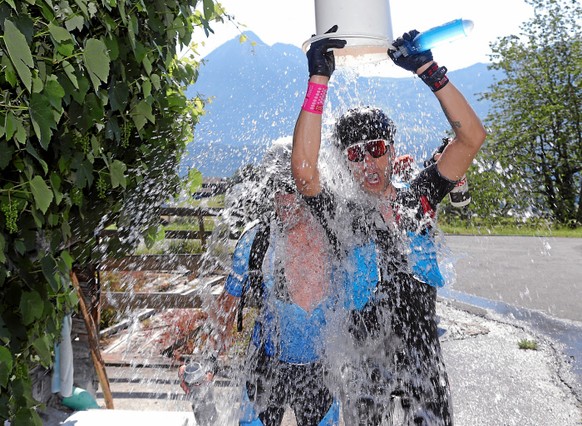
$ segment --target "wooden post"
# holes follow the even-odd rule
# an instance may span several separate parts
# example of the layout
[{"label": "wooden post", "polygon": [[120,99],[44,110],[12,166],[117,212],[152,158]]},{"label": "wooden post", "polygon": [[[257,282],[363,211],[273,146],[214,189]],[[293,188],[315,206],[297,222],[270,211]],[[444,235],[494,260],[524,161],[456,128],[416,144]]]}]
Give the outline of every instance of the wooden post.
[{"label": "wooden post", "polygon": [[105,364],[101,356],[99,346],[99,342],[97,334],[97,329],[93,319],[88,310],[75,272],[71,272],[71,280],[79,296],[79,303],[88,334],[88,340],[93,361],[101,387],[103,392],[106,408],[110,409],[114,408],[110,386],[105,367]]},{"label": "wooden post", "polygon": [[201,246],[203,250],[206,248],[206,239],[204,221],[204,213],[201,209],[199,212],[198,218],[199,232],[199,237],[201,242]]}]

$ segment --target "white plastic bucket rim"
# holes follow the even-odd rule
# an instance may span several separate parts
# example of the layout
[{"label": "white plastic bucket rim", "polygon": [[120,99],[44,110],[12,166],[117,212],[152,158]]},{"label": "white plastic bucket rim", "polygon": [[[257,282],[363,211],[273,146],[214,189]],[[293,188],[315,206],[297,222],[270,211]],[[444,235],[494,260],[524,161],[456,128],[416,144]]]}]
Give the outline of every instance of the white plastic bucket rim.
[{"label": "white plastic bucket rim", "polygon": [[346,40],[347,44],[344,48],[334,49],[330,49],[334,52],[336,67],[344,67],[342,66],[352,67],[358,64],[370,64],[379,63],[388,59],[388,49],[393,49],[390,40],[380,36],[367,34],[340,34],[335,33],[331,34],[326,34],[316,35],[305,41],[302,46],[303,53],[306,53],[312,43],[327,38],[334,38]]},{"label": "white plastic bucket rim", "polygon": [[[341,54],[342,51],[347,48],[354,47],[362,48],[363,46],[367,46],[384,49],[384,53],[391,46],[389,41],[387,38],[380,36],[368,34],[350,34],[333,33],[327,34],[316,35],[305,41],[302,46],[303,51],[306,53],[312,43],[327,38],[335,38],[348,41],[345,48],[341,49],[333,49],[336,54]],[[362,40],[366,41],[365,45],[362,44]]]}]

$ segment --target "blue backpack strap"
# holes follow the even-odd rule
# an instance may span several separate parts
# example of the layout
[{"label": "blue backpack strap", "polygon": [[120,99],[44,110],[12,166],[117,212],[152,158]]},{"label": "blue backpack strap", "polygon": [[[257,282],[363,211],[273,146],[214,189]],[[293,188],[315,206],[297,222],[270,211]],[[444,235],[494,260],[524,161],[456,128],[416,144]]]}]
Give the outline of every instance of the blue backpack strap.
[{"label": "blue backpack strap", "polygon": [[261,222],[257,225],[259,228],[252,243],[248,261],[248,282],[243,285],[238,307],[237,312],[237,331],[242,331],[243,327],[243,312],[247,296],[247,292],[251,291],[251,296],[260,304],[263,297],[263,284],[262,263],[269,245],[270,225],[265,222]]}]

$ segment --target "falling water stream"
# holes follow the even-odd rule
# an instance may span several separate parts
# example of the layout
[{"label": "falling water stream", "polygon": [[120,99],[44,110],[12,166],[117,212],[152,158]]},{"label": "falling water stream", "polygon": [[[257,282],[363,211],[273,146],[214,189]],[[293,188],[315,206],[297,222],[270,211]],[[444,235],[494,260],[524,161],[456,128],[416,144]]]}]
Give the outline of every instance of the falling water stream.
[{"label": "falling water stream", "polygon": [[[429,122],[424,115],[419,114],[412,129],[400,124],[407,120],[399,114],[399,104],[403,102],[424,105],[429,97],[425,91],[413,92],[417,98],[397,98],[387,95],[374,86],[364,87],[358,86],[359,70],[342,69],[337,71],[330,89],[331,94],[324,117],[324,138],[321,159],[322,174],[334,190],[346,194],[347,199],[358,196],[357,190],[349,178],[349,173],[336,165],[341,163],[329,141],[332,122],[349,107],[371,105],[380,106],[397,124],[396,153],[412,153],[419,163],[431,153],[445,134],[447,124],[444,119],[439,123]],[[336,307],[347,304],[342,300],[328,312],[328,336],[325,340],[325,360],[333,371],[327,378],[330,382],[330,387],[341,389],[336,396],[340,399],[354,389],[359,391],[373,387],[380,383],[391,383],[393,394],[385,394],[386,400],[373,403],[390,404],[406,395],[396,394],[398,377],[391,377],[390,364],[396,360],[387,358],[386,347],[396,346],[400,344],[397,337],[389,336],[378,341],[364,339],[364,347],[352,340],[346,324],[347,310]],[[231,257],[233,242],[229,239],[230,231],[240,232],[240,225],[259,216],[270,208],[264,204],[270,195],[261,182],[261,175],[246,179],[240,184],[231,189],[215,229],[220,229],[211,238],[208,249],[204,255],[196,292],[204,300],[202,310],[208,312],[216,310],[216,297],[210,294],[216,291],[216,287],[204,287],[201,283],[217,269],[232,270]],[[573,357],[573,371],[582,379],[582,345],[579,328],[569,325],[536,312],[460,293],[447,287],[438,291],[441,296],[489,309],[503,315],[510,315],[529,324],[536,329],[564,344],[566,353]],[[215,424],[237,424],[241,388],[249,373],[245,367],[245,346],[225,355],[220,364],[226,366],[225,370],[217,373],[214,388],[214,398],[219,411],[219,418]],[[373,364],[382,364],[383,369],[363,370],[351,369],[352,363],[356,364],[363,359]],[[394,424],[401,424],[407,414],[402,411],[403,404],[397,403],[393,409]],[[202,359],[211,350],[205,341],[197,343],[194,357]],[[345,239],[353,238],[345,227],[335,231]],[[389,324],[391,320],[388,311],[380,315],[381,320]],[[356,382],[355,388],[344,387],[342,382]],[[245,327],[251,328],[253,320],[249,317],[245,322]],[[421,134],[426,135],[423,140],[417,141],[416,137]],[[257,158],[248,158],[255,164],[261,155],[257,154]],[[358,383],[363,380],[376,382]],[[420,84],[415,80],[411,85]],[[387,270],[380,273],[392,273]],[[289,106],[289,110],[297,110]]]},{"label": "falling water stream", "polygon": [[[343,416],[349,418],[361,416],[362,403],[386,407],[394,405],[391,415],[397,425],[413,414],[402,411],[402,405],[411,403],[406,394],[400,394],[400,380],[413,380],[418,389],[430,389],[429,380],[435,380],[430,374],[441,369],[438,355],[427,357],[411,347],[402,346],[401,339],[388,333],[382,338],[366,338],[354,341],[348,318],[355,302],[344,298],[354,297],[341,292],[346,290],[331,286],[340,300],[328,311],[324,354],[322,358],[330,370],[327,379],[330,389],[340,389],[335,397],[347,403],[343,410]],[[414,140],[418,134],[432,132],[433,136],[427,138],[439,144],[446,125],[440,130],[421,115],[415,118],[416,125],[411,129],[397,125],[406,119],[399,113],[398,104],[402,102],[421,103],[421,91],[417,93],[418,99],[395,99],[382,93],[375,86],[359,87],[359,69],[343,69],[337,71],[331,89],[332,95],[328,103],[323,132],[324,136],[321,166],[323,176],[337,194],[345,194],[345,203],[362,195],[354,184],[347,169],[343,170],[337,165],[342,163],[329,140],[333,121],[349,107],[372,105],[384,109],[397,124],[396,148],[403,153],[413,152],[419,162],[436,147],[422,140]],[[258,214],[255,210],[264,201],[265,191],[257,182],[250,181],[239,185],[232,193],[236,194],[236,200],[226,199],[227,206],[222,215],[225,223],[232,227],[234,217],[246,216],[247,220]],[[391,328],[393,310],[401,311],[400,315],[407,316],[411,314],[405,300],[408,296],[397,291],[393,296],[393,306],[382,312],[378,311],[378,322],[384,334]],[[412,365],[395,376],[395,367],[400,361],[391,358],[398,354],[392,348],[413,352],[397,355],[414,363],[424,359],[421,375],[414,374]],[[335,231],[342,241],[353,239],[346,222],[350,215],[349,206],[340,203],[338,211],[346,218],[335,223]],[[238,369],[229,369],[231,386],[241,388],[250,374],[243,363]],[[383,275],[387,276],[397,271],[378,264],[378,269],[388,268],[373,277],[374,283]],[[236,418],[236,404],[226,411],[222,411],[221,415],[230,419]],[[348,276],[357,272],[346,265],[339,265],[338,269],[346,269]],[[378,393],[378,386],[387,387],[381,398]],[[382,424],[388,424],[389,415],[384,412]],[[429,417],[433,415],[430,411],[414,414]],[[217,262],[209,254],[206,258],[210,263]],[[426,365],[433,365],[433,370],[424,370]],[[214,244],[225,244],[219,239],[215,239]],[[387,258],[382,261],[392,263],[394,259]],[[228,260],[222,259],[228,269]],[[365,396],[371,390],[375,395]],[[426,348],[432,345],[426,341]],[[216,396],[220,400],[220,391]],[[210,304],[208,310],[214,309]],[[404,337],[410,333],[405,331]]]}]

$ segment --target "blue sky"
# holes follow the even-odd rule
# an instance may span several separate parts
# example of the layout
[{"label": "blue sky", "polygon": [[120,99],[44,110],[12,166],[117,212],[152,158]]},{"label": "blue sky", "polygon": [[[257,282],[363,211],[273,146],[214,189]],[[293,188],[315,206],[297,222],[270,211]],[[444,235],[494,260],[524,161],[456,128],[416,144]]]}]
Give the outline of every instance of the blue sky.
[{"label": "blue sky", "polygon": [[[474,29],[468,37],[433,49],[434,57],[441,64],[452,70],[463,68],[478,62],[488,62],[489,43],[502,36],[518,33],[520,25],[533,16],[533,9],[522,0],[414,0],[391,0],[390,6],[393,35],[397,37],[411,29],[424,30],[458,18],[469,19],[474,22]],[[286,43],[300,47],[315,31],[315,11],[314,0],[293,0],[289,1],[267,0],[221,0],[222,4],[239,25],[238,29],[231,21],[224,24],[214,24],[215,34],[211,35],[198,50],[203,57],[223,43],[239,35],[239,30],[249,30],[254,32],[261,40],[269,45],[277,43]],[[386,61],[375,68],[374,74],[390,76],[407,76],[390,62]],[[377,4],[375,0],[365,0],[370,4]],[[205,38],[203,34],[196,39]]]}]

